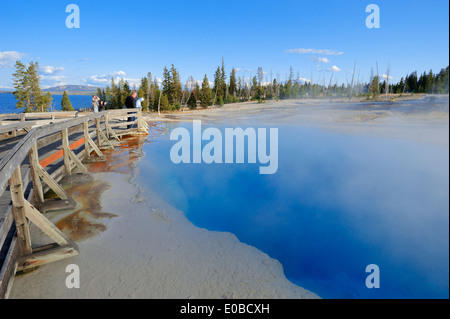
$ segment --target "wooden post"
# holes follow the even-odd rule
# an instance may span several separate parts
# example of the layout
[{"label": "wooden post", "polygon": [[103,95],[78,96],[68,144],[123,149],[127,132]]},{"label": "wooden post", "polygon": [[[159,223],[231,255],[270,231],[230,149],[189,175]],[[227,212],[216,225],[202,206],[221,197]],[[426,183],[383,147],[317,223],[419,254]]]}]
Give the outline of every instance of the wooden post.
[{"label": "wooden post", "polygon": [[97,144],[98,148],[101,148],[101,133],[100,122],[100,118],[97,118],[95,119],[96,123],[96,128]]},{"label": "wooden post", "polygon": [[18,165],[14,172],[11,176],[9,180],[12,201],[13,211],[17,232],[19,243],[20,250],[22,254],[32,254],[30,231],[29,230],[28,222],[26,218],[25,205],[26,200],[25,200],[23,191],[21,171]]},{"label": "wooden post", "polygon": [[69,154],[70,150],[69,145],[68,132],[67,128],[61,131],[62,137],[63,151],[64,157],[64,161],[65,171],[67,175],[71,175],[71,171],[72,171]]},{"label": "wooden post", "polygon": [[109,112],[106,112],[105,119],[106,135],[108,139],[111,138],[113,138],[117,140],[118,141],[120,141],[120,139],[116,134],[109,124]]},{"label": "wooden post", "polygon": [[32,148],[29,153],[30,162],[31,168],[31,174],[33,183],[33,187],[35,191],[35,201],[43,203],[44,201],[44,197],[42,184],[40,179],[39,176],[38,170],[41,165],[39,163],[38,152],[36,143],[35,142]]},{"label": "wooden post", "polygon": [[[96,126],[97,140],[97,144],[100,149],[108,148],[113,149],[114,149],[114,147],[111,143],[107,137],[103,132],[101,128],[100,119],[98,118],[96,118]],[[107,124],[105,122],[105,129],[107,128]]]},{"label": "wooden post", "polygon": [[111,138],[110,133],[108,129],[109,125],[109,114],[107,111],[104,117],[105,125],[105,134],[108,139]]},{"label": "wooden post", "polygon": [[90,137],[89,132],[88,126],[88,122],[86,120],[84,123],[84,129],[86,153],[86,159],[89,160],[90,158],[90,148],[91,146],[93,150],[102,160],[106,161],[106,157],[103,154],[98,147]]},{"label": "wooden post", "polygon": [[90,160],[90,153],[91,153],[89,145],[89,139],[90,141],[89,132],[89,128],[88,121],[85,121],[84,124],[84,133],[85,143],[84,141],[85,147],[85,153],[86,159]]}]

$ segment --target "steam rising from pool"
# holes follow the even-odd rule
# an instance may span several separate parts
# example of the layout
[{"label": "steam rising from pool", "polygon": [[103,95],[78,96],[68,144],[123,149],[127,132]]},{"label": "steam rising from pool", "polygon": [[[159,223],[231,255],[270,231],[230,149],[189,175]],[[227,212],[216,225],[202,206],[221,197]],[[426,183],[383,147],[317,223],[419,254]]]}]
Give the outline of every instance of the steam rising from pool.
[{"label": "steam rising from pool", "polygon": [[[157,191],[165,200],[184,212],[195,225],[212,230],[233,232],[242,242],[255,246],[282,263],[287,279],[325,298],[448,298],[449,294],[449,168],[449,156],[448,147],[437,146],[410,140],[339,134],[310,127],[283,124],[274,126],[279,129],[279,171],[273,175],[259,175],[257,164],[225,164],[221,165],[195,164],[175,165],[170,159],[169,154],[173,143],[166,134],[143,147],[146,156],[139,164],[139,175],[135,182]],[[367,289],[365,267],[374,263],[380,267],[380,289]],[[167,124],[169,130],[179,126],[191,129],[192,123]],[[231,125],[213,125],[222,131]]]}]

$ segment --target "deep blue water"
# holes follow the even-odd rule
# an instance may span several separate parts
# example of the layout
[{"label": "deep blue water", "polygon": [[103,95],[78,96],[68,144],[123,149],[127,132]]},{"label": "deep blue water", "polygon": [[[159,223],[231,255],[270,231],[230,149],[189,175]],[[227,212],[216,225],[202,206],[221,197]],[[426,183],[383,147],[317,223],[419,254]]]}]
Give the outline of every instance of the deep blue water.
[{"label": "deep blue water", "polygon": [[[0,114],[19,113],[23,112],[23,109],[15,109],[16,101],[14,95],[8,93],[0,94]],[[77,110],[81,108],[86,108],[91,107],[92,103],[91,104],[92,96],[90,95],[68,95],[74,109]],[[52,106],[54,110],[61,110],[61,105],[62,95],[52,95],[53,99]]]},{"label": "deep blue water", "polygon": [[[145,145],[145,159],[139,163],[138,183],[156,191],[168,202],[185,213],[195,225],[211,230],[232,232],[243,242],[256,247],[282,263],[287,279],[325,298],[449,298],[449,153],[447,148],[406,141],[336,134],[317,129],[284,125],[279,127],[279,168],[275,175],[259,175],[259,164],[173,164],[170,159],[170,149],[176,142],[169,139],[168,133]],[[365,267],[370,264],[377,264],[380,269],[380,288],[367,289]],[[192,123],[164,124],[171,130],[179,125],[192,130]],[[237,125],[214,125],[224,132],[224,128]]]}]

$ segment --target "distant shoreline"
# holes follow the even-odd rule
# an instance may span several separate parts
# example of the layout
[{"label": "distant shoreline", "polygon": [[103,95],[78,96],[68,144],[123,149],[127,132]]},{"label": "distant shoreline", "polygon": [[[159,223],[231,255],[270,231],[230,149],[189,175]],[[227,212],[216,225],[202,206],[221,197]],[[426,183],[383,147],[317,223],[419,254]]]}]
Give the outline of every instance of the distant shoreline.
[{"label": "distant shoreline", "polygon": [[[69,95],[85,95],[87,96],[92,95],[96,93],[95,91],[89,92],[73,91],[75,92],[65,92]],[[51,93],[49,94],[56,95],[63,95],[64,91],[47,91]],[[14,91],[0,91],[0,94],[13,94]],[[46,91],[44,90],[44,92],[48,92]]]}]

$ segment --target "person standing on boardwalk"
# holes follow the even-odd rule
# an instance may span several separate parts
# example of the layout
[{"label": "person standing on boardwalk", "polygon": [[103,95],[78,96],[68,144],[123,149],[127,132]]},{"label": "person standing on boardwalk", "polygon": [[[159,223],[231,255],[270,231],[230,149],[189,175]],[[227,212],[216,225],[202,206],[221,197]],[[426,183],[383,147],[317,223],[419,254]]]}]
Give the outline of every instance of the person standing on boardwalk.
[{"label": "person standing on boardwalk", "polygon": [[95,95],[93,95],[92,102],[93,109],[94,113],[98,113],[99,109],[99,104],[100,98]]},{"label": "person standing on boardwalk", "polygon": [[[137,92],[135,91],[133,91],[131,95],[126,98],[125,103],[125,107],[128,109],[136,108],[136,102]],[[128,122],[132,122],[134,119],[134,117],[128,117]],[[132,125],[127,125],[127,129],[128,129],[132,128]]]}]

